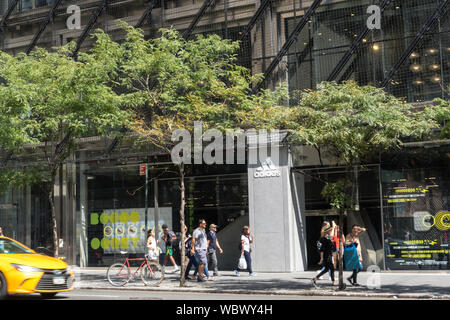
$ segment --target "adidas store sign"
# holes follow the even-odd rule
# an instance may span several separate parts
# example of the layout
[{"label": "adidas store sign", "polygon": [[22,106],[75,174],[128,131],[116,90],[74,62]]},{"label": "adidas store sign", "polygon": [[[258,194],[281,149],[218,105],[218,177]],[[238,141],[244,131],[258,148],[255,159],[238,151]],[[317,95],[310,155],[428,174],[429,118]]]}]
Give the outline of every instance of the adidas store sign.
[{"label": "adidas store sign", "polygon": [[276,177],[280,177],[281,173],[279,169],[275,166],[270,158],[268,158],[260,165],[262,166],[258,167],[254,173],[254,178],[263,178]]}]

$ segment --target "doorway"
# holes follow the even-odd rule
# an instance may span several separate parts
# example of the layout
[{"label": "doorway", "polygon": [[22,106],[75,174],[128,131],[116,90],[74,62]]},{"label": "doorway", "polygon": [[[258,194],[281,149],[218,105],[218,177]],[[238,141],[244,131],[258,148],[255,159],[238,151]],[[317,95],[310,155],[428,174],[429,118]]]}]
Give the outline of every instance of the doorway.
[{"label": "doorway", "polygon": [[[353,209],[347,211],[347,216],[344,217],[343,230],[344,235],[350,232],[352,224],[357,224],[364,227],[368,230],[362,239],[363,243],[363,257],[370,265],[375,264],[383,269],[383,223],[382,216],[383,210],[381,193],[380,174],[380,165],[367,165],[363,167],[355,167],[351,175],[352,183],[352,189]],[[306,229],[307,269],[314,270],[320,269],[318,263],[320,259],[319,253],[317,247],[317,241],[319,240],[321,227],[324,221],[335,221],[337,225],[340,217],[335,210],[331,209],[330,205],[321,194],[323,188],[327,182],[335,182],[345,177],[346,173],[345,167],[320,167],[316,168],[293,168],[294,172],[304,175],[304,198]]]}]

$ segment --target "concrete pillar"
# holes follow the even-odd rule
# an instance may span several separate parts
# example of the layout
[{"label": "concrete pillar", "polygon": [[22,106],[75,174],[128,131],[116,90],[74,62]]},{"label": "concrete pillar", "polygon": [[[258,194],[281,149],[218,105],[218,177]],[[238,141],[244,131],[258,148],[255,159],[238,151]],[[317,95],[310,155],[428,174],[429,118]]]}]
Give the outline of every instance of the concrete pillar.
[{"label": "concrete pillar", "polygon": [[[79,267],[87,267],[88,263],[88,239],[87,232],[88,224],[87,220],[88,214],[88,189],[87,178],[84,172],[87,168],[87,165],[81,161],[79,164],[79,168],[78,172],[79,176],[79,193],[77,196],[77,201],[79,201],[79,210],[76,214],[77,218],[76,223],[77,227],[76,231],[77,243],[77,248],[79,255]],[[82,161],[85,157],[83,150],[80,154],[80,158]]]},{"label": "concrete pillar", "polygon": [[[306,240],[302,199],[299,195],[303,187],[301,178],[293,179],[291,173],[292,164],[289,146],[276,143],[271,146],[271,151],[268,156],[258,157],[258,164],[248,164],[249,220],[250,228],[255,238],[252,255],[252,265],[254,270],[258,272],[284,272],[303,271],[306,267]],[[249,139],[249,152],[266,151],[259,143],[258,147]],[[273,156],[277,151],[279,156]]]}]

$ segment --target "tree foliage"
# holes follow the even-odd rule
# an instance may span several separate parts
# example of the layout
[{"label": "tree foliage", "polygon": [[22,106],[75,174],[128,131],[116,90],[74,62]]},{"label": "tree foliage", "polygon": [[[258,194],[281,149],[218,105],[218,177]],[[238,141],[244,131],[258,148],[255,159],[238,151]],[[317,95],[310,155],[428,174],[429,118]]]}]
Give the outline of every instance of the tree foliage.
[{"label": "tree foliage", "polygon": [[1,52],[0,76],[3,80],[0,86],[0,108],[5,111],[9,124],[0,114],[0,131],[3,147],[19,152],[26,144],[32,147],[42,147],[45,154],[45,163],[35,163],[33,168],[25,170],[5,173],[3,183],[17,184],[22,180],[33,180],[37,168],[46,171],[50,182],[48,191],[53,223],[54,255],[58,255],[58,239],[55,209],[53,203],[53,187],[58,170],[74,148],[76,139],[86,135],[105,134],[116,128],[125,124],[129,114],[123,108],[123,98],[111,88],[110,84],[116,70],[114,63],[117,61],[98,48],[103,44],[99,41],[91,52],[80,54],[79,61],[74,61],[69,54],[73,48],[73,44],[64,46],[54,51],[38,48],[29,55],[21,54],[13,56]]},{"label": "tree foliage", "polygon": [[408,104],[393,96],[386,93],[383,89],[370,86],[360,86],[352,81],[339,84],[332,82],[324,82],[318,85],[317,90],[311,90],[301,93],[300,103],[292,108],[292,114],[290,130],[292,139],[298,142],[318,148],[325,148],[346,165],[357,164],[364,156],[375,150],[401,147],[402,138],[420,138],[429,133],[431,129],[439,126],[436,122],[426,117],[423,112],[415,110],[412,105]]},{"label": "tree foliage", "polygon": [[436,121],[442,125],[441,138],[450,138],[450,101],[440,98],[434,100],[434,104],[426,107],[424,111],[427,117],[432,120]]},{"label": "tree foliage", "polygon": [[[193,40],[187,41],[174,29],[160,29],[160,37],[146,40],[142,31],[122,22],[121,25],[126,33],[125,40],[117,45],[100,29],[96,34],[97,40],[103,44],[101,48],[106,54],[117,58],[117,77],[114,83],[116,90],[120,90],[133,114],[129,127],[140,137],[135,141],[155,145],[169,154],[178,141],[172,141],[172,135],[176,129],[184,129],[193,135],[194,121],[202,121],[203,131],[213,128],[221,132],[227,129],[234,129],[251,126],[257,129],[262,126],[269,127],[275,124],[267,115],[278,116],[274,111],[279,95],[265,91],[259,96],[249,95],[252,83],[262,80],[259,75],[252,76],[249,70],[237,64],[237,51],[240,43],[222,39],[216,35],[203,36],[199,35]],[[180,180],[180,227],[184,241],[184,206],[185,202],[184,187],[185,163],[180,163],[178,167]],[[184,272],[180,284],[184,286]],[[184,246],[182,246],[182,258],[184,255]]]}]

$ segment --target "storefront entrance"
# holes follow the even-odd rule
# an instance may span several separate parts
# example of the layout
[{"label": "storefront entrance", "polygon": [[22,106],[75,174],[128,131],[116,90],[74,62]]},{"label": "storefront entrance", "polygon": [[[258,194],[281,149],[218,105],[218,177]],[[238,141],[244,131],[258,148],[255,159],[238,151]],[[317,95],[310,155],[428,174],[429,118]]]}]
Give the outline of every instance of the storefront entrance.
[{"label": "storefront entrance", "polygon": [[[353,188],[351,193],[354,200],[354,210],[349,210],[344,218],[344,226],[343,231],[345,235],[350,232],[352,225],[356,224],[365,227],[368,231],[360,237],[363,249],[363,258],[366,263],[364,268],[370,265],[375,265],[384,269],[383,235],[382,224],[382,215],[383,209],[382,204],[380,178],[380,170],[378,165],[368,165],[363,167],[355,167],[351,174]],[[316,270],[319,268],[318,263],[320,259],[316,244],[320,236],[321,225],[325,221],[339,223],[339,218],[338,213],[333,210],[321,194],[323,188],[327,182],[334,182],[345,177],[346,172],[344,167],[323,168],[293,169],[295,173],[304,175],[306,229],[307,264],[309,270]]]}]

